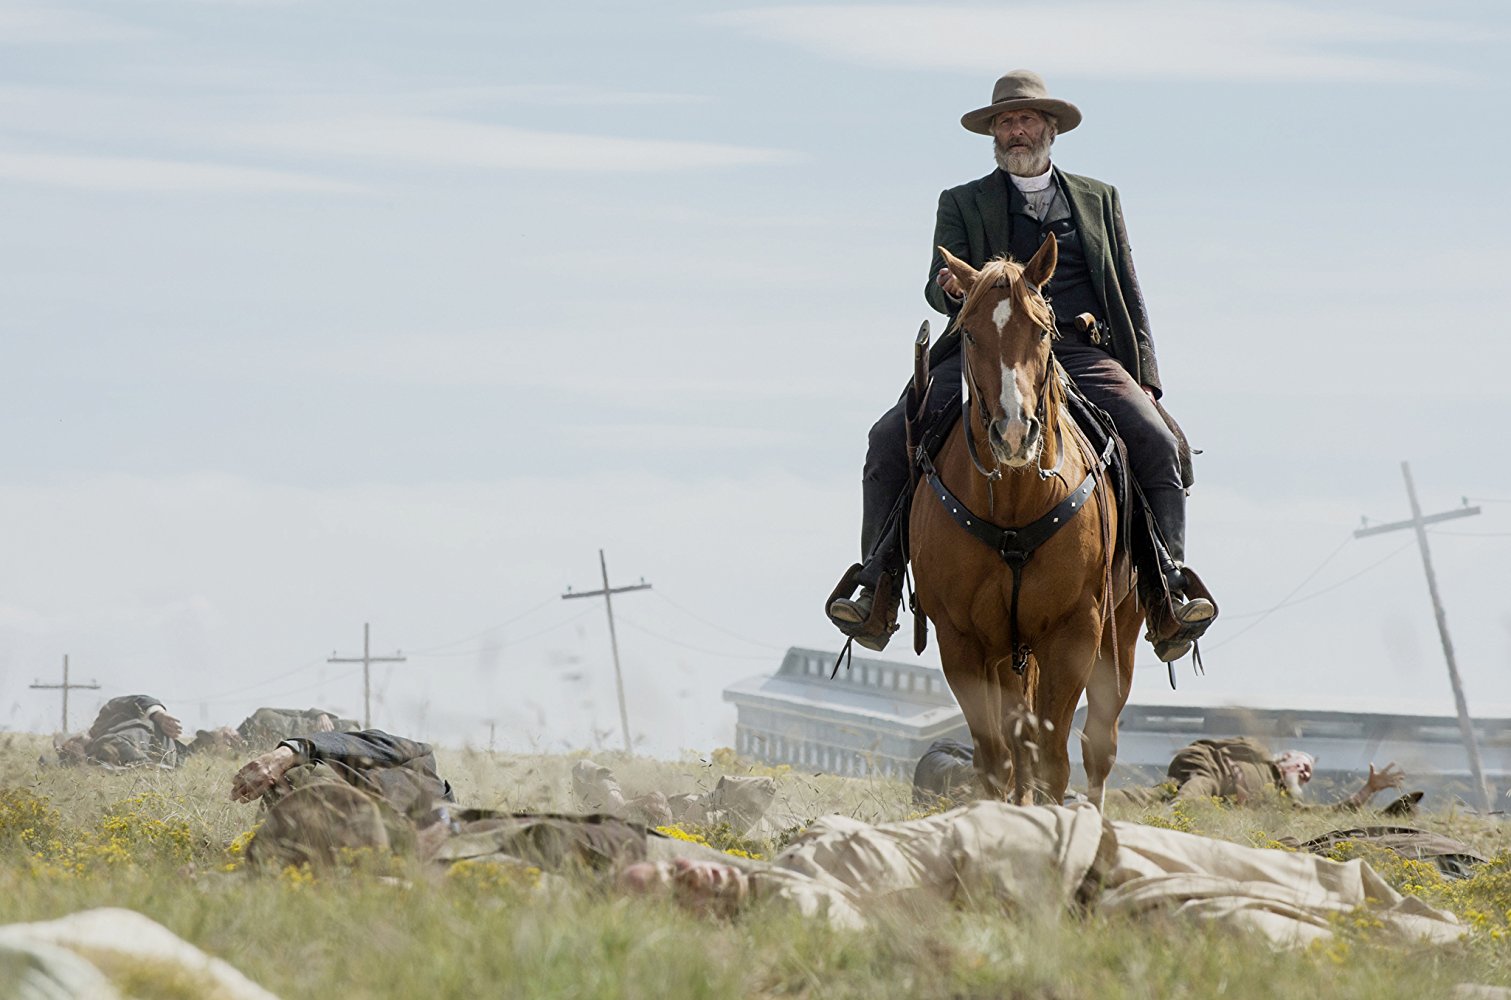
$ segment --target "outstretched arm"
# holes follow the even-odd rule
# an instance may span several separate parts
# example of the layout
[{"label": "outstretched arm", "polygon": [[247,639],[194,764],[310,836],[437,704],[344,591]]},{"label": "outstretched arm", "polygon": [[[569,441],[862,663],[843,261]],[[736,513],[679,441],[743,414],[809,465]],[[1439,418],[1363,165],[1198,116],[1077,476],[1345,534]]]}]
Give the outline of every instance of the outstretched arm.
[{"label": "outstretched arm", "polygon": [[231,797],[233,801],[245,803],[258,799],[277,784],[287,771],[299,763],[299,754],[289,746],[280,745],[243,766],[233,778]]},{"label": "outstretched arm", "polygon": [[322,761],[362,770],[398,767],[418,758],[425,757],[433,753],[430,745],[389,734],[380,730],[371,729],[351,733],[329,732],[314,732],[285,741],[281,744],[297,751],[304,762]]},{"label": "outstretched arm", "polygon": [[397,737],[376,729],[352,733],[318,732],[284,741],[277,747],[246,764],[234,777],[231,796],[234,801],[249,802],[258,799],[279,782],[290,769],[301,764],[325,762],[354,771],[381,770],[403,766],[413,760],[430,756],[432,751],[428,744]]},{"label": "outstretched arm", "polygon": [[1383,769],[1378,772],[1372,762],[1369,767],[1369,773],[1360,789],[1347,799],[1338,804],[1338,808],[1355,810],[1365,808],[1376,793],[1391,788],[1400,788],[1404,782],[1404,772],[1392,761]]}]

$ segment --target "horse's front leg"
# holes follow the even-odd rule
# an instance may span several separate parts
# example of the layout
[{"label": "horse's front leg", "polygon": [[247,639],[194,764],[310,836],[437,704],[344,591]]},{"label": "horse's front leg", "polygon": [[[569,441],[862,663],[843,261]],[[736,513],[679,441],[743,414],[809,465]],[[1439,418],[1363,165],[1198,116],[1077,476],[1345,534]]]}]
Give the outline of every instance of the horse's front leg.
[{"label": "horse's front leg", "polygon": [[1039,665],[1034,696],[1038,727],[1036,785],[1051,805],[1063,802],[1070,779],[1069,737],[1077,704],[1093,673],[1102,641],[1101,620],[1095,609],[1086,609],[1057,627],[1053,636],[1040,642],[1035,654]]},{"label": "horse's front leg", "polygon": [[1001,800],[1007,799],[1011,767],[999,709],[1000,697],[987,670],[986,659],[979,643],[956,630],[946,621],[935,621],[946,680],[962,711],[971,734],[974,749],[973,760],[986,797]]}]

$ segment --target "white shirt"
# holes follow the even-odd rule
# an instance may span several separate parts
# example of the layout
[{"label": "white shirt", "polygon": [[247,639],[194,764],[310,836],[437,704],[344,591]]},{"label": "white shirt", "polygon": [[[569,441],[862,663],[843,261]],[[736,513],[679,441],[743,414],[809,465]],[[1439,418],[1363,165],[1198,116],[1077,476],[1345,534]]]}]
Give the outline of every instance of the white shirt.
[{"label": "white shirt", "polygon": [[1057,193],[1057,189],[1053,182],[1053,168],[1050,164],[1042,173],[1032,176],[1009,175],[1015,187],[1023,194],[1029,210],[1037,220],[1043,221],[1050,208]]}]

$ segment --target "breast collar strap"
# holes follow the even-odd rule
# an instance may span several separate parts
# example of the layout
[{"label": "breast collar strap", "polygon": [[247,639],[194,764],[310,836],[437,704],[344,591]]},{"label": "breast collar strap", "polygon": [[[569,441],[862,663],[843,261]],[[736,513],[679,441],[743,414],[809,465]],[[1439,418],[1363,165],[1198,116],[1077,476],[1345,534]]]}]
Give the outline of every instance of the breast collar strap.
[{"label": "breast collar strap", "polygon": [[1051,510],[1027,526],[1005,528],[978,517],[946,487],[931,461],[924,456],[924,469],[929,486],[951,516],[963,529],[995,551],[1008,563],[1015,561],[1024,562],[1080,510],[1095,487],[1098,477],[1110,462],[1116,439],[1110,437],[1096,463],[1077,487]]},{"label": "breast collar strap", "polygon": [[954,521],[968,533],[997,553],[1010,568],[1013,579],[1010,607],[1010,645],[1013,651],[1013,668],[1020,676],[1025,672],[1030,648],[1019,642],[1018,601],[1023,567],[1040,547],[1083,508],[1096,486],[1098,477],[1111,461],[1116,439],[1110,437],[1097,461],[1080,484],[1047,513],[1027,526],[1005,528],[980,518],[946,487],[926,453],[920,457],[929,487]]}]

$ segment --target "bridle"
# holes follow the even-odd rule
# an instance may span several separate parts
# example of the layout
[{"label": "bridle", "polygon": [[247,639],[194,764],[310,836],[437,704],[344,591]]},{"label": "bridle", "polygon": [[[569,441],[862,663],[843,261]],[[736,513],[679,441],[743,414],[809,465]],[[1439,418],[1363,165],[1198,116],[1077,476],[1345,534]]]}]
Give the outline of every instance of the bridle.
[{"label": "bridle", "polygon": [[[980,459],[979,448],[972,428],[971,403],[973,398],[984,428],[991,426],[991,416],[973,373],[970,348],[978,346],[976,340],[967,328],[960,323],[962,313],[956,315],[955,324],[964,340],[962,376],[965,384],[961,399],[961,415],[967,452],[976,471],[988,480],[988,489],[1003,476],[1000,464],[994,463],[989,467]],[[1052,380],[1057,368],[1052,352],[1046,361],[1035,412],[1048,448],[1051,429],[1048,422],[1047,402]],[[1056,429],[1055,436],[1056,459],[1052,467],[1045,469],[1041,461],[1035,466],[1041,481],[1059,476],[1065,457],[1064,443]],[[1041,297],[1048,311],[1049,320],[1038,328],[1047,336],[1053,336],[1055,325],[1053,307],[1037,288],[1025,281],[1025,286]],[[990,287],[1006,287],[1011,295],[1011,284],[1005,276]]]},{"label": "bridle", "polygon": [[[946,486],[925,451],[918,456],[928,484],[950,518],[966,532],[996,552],[1008,566],[1011,576],[1008,622],[1012,669],[1023,677],[1033,649],[1020,639],[1019,606],[1023,569],[1034,553],[1084,508],[1093,491],[1099,488],[1099,477],[1112,460],[1118,439],[1110,435],[1101,454],[1091,463],[1084,478],[1051,509],[1032,522],[1020,527],[1003,527],[976,514]],[[987,480],[988,519],[994,507],[993,484],[1003,478],[1000,465],[987,466],[981,460],[973,433],[970,397],[974,395],[983,424],[990,427],[990,416],[972,369],[969,349],[977,346],[975,339],[960,322],[961,312],[954,321],[962,336],[962,376],[965,383],[960,410],[967,451],[978,473]],[[1047,401],[1052,382],[1062,371],[1050,352],[1035,413],[1046,439],[1054,432],[1058,454],[1052,468],[1045,470],[1041,460],[1035,466],[1041,480],[1059,477],[1067,449],[1060,427],[1049,427]],[[1051,337],[1055,327],[1052,306],[1047,323],[1039,328]],[[991,287],[1011,287],[1005,276]],[[1111,604],[1103,604],[1107,614],[1111,615]],[[1059,419],[1066,418],[1063,408]]]}]

